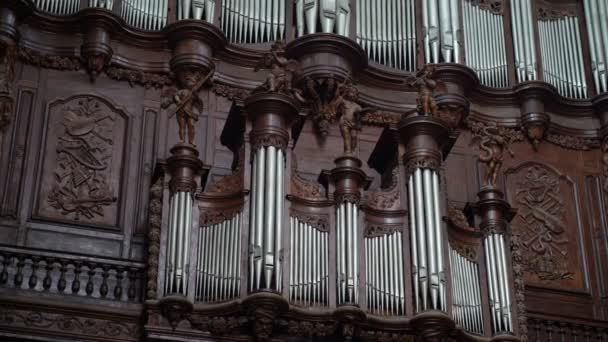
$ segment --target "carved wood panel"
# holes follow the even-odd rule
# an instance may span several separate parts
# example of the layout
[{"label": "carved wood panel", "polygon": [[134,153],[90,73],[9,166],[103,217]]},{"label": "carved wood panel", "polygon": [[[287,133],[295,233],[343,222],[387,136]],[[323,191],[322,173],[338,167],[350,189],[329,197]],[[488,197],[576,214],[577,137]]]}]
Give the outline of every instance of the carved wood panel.
[{"label": "carved wood panel", "polygon": [[545,287],[578,290],[584,290],[586,286],[584,266],[581,256],[582,244],[581,233],[581,207],[578,186],[571,178],[548,164],[537,162],[524,162],[505,171],[508,200],[518,211],[512,222],[512,233],[518,236],[521,241],[523,259],[524,276],[527,284]]},{"label": "carved wood panel", "polygon": [[94,95],[75,95],[70,97],[53,101],[47,107],[43,146],[47,146],[42,155],[39,190],[37,197],[35,215],[41,218],[75,223],[84,222],[99,226],[117,228],[118,222],[120,197],[123,178],[126,133],[128,122],[126,113],[116,107],[107,99]]}]

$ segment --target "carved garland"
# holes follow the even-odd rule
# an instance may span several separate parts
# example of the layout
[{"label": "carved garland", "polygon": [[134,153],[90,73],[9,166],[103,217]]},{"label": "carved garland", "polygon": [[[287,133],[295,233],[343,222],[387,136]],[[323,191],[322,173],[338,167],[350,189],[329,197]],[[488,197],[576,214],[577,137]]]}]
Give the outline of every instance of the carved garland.
[{"label": "carved garland", "polygon": [[1,59],[0,64],[0,131],[1,131],[10,124],[15,104],[15,100],[11,92],[11,88],[13,84],[15,74],[14,70],[15,64],[16,54],[14,45],[4,46],[6,45],[0,45],[0,49],[5,50],[0,55]]},{"label": "carved garland", "polygon": [[214,82],[212,90],[216,95],[224,97],[231,101],[244,101],[251,93],[251,91],[243,88],[232,87],[228,85]]},{"label": "carved garland", "polygon": [[386,235],[390,235],[396,232],[402,232],[403,230],[402,224],[379,224],[368,222],[365,229],[364,234],[365,238],[374,238]]},{"label": "carved garland", "polygon": [[157,286],[158,270],[160,246],[160,241],[162,218],[162,211],[163,189],[164,177],[159,177],[159,179],[155,182],[151,188],[150,199],[150,208],[148,238],[148,261],[147,284],[147,299],[157,299]]},{"label": "carved garland", "polygon": [[575,136],[568,136],[556,134],[547,134],[545,139],[549,142],[561,147],[568,149],[586,151],[591,149],[599,145],[599,141],[595,139],[588,139]]},{"label": "carved garland", "polygon": [[295,218],[299,221],[303,223],[307,224],[320,231],[325,232],[329,232],[329,220],[327,215],[319,215],[303,213],[298,211],[292,211],[290,216]]},{"label": "carved garland", "polygon": [[210,226],[224,222],[231,219],[243,210],[241,207],[236,207],[228,209],[224,208],[219,210],[201,209],[200,220],[200,224],[205,227]]},{"label": "carved garland", "polygon": [[43,68],[59,70],[72,71],[80,70],[82,66],[82,63],[79,57],[69,56],[63,56],[42,54],[32,49],[24,47],[19,47],[18,55],[22,62]]},{"label": "carved garland", "polygon": [[528,342],[527,312],[525,300],[525,285],[524,276],[523,259],[521,239],[520,235],[513,234],[511,237],[511,245],[512,265],[514,277],[515,302],[516,306],[519,331],[519,335],[522,342]]},{"label": "carved garland", "polygon": [[105,69],[105,71],[109,78],[120,81],[127,81],[132,88],[135,84],[143,86],[148,89],[153,87],[159,89],[165,86],[170,86],[174,83],[170,76],[166,74],[156,73],[148,73],[138,70],[115,67],[109,67]]}]

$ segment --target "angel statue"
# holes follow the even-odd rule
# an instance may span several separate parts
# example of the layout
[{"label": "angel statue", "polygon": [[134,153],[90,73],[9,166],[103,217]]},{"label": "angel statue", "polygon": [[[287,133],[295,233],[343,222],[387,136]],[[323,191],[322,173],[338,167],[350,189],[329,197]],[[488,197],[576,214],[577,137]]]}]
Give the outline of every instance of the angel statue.
[{"label": "angel statue", "polygon": [[202,114],[204,106],[203,100],[200,95],[200,91],[202,87],[214,73],[214,65],[205,76],[200,70],[191,67],[180,70],[177,74],[179,89],[174,87],[166,89],[163,93],[162,107],[166,108],[174,104],[176,109],[170,116],[176,115],[179,128],[179,136],[180,142],[194,145],[195,131],[195,124],[198,120],[199,115]]},{"label": "angel statue", "polygon": [[497,183],[497,179],[499,171],[503,163],[503,153],[505,148],[513,158],[514,154],[509,147],[508,140],[502,137],[496,123],[491,123],[491,124],[482,128],[480,134],[481,137],[480,148],[482,152],[479,157],[479,160],[485,163],[487,167],[485,181],[485,185],[495,187]]},{"label": "angel statue", "polygon": [[263,68],[271,69],[268,74],[264,83],[254,90],[254,92],[266,91],[269,92],[276,92],[295,96],[299,101],[304,102],[304,100],[299,90],[292,87],[294,75],[299,70],[299,65],[297,61],[287,58],[286,55],[285,42],[281,41],[276,41],[272,46],[270,52],[265,54],[261,61],[258,63],[254,69],[256,72]]},{"label": "angel statue", "polygon": [[434,66],[429,65],[425,65],[421,70],[417,72],[415,77],[411,77],[407,79],[407,83],[411,86],[418,88],[417,108],[420,115],[437,116],[437,107],[433,95],[434,90],[437,85],[436,81],[432,79],[435,71]]},{"label": "angel statue", "polygon": [[366,112],[374,109],[371,108],[363,109],[356,101],[358,97],[358,90],[349,82],[344,82],[338,88],[336,97],[331,105],[335,105],[340,116],[338,121],[341,133],[344,143],[344,153],[348,155],[353,154],[357,146],[358,133],[361,129],[361,115]]}]

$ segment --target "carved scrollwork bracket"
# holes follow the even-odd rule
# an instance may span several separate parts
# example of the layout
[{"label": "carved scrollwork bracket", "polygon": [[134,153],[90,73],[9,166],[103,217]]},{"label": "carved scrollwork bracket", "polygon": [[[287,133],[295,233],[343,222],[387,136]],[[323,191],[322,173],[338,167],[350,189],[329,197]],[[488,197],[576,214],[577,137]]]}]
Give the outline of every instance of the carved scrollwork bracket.
[{"label": "carved scrollwork bracket", "polygon": [[291,212],[291,217],[295,218],[299,221],[307,224],[315,228],[320,231],[325,232],[329,232],[329,216],[325,215],[305,213],[299,211],[293,210]]}]

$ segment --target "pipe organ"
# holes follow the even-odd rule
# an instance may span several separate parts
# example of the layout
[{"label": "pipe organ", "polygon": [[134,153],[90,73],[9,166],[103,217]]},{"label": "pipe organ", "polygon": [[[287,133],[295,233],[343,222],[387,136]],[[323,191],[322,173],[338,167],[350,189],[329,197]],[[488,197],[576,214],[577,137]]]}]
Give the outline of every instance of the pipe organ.
[{"label": "pipe organ", "polygon": [[605,19],[608,15],[608,2],[605,0],[584,0],[585,19],[591,56],[591,64],[594,82],[597,92],[606,92],[608,89],[607,79],[608,51],[608,25]]},{"label": "pipe organ", "polygon": [[578,99],[587,97],[587,88],[583,63],[581,41],[581,36],[579,30],[578,17],[566,15],[561,17],[541,18],[538,22],[539,39],[543,70],[545,81],[555,86],[563,96]]},{"label": "pipe organ", "polygon": [[492,325],[494,333],[503,332],[513,332],[512,324],[511,297],[507,267],[505,243],[503,234],[491,233],[484,239],[485,259],[487,273],[489,293],[489,298],[491,309]]},{"label": "pipe organ", "polygon": [[531,4],[531,0],[513,0],[511,3],[511,19],[513,38],[512,36],[515,61],[516,77],[518,82],[523,82],[538,79],[535,37],[534,33]]},{"label": "pipe organ", "polygon": [[224,0],[222,3],[222,29],[226,35],[230,42],[241,44],[255,44],[285,39],[285,0]]},{"label": "pipe organ", "polygon": [[191,193],[184,191],[177,191],[169,198],[169,221],[167,245],[167,257],[166,274],[164,292],[166,295],[175,294],[188,295],[190,255],[190,243],[192,220],[193,202]]},{"label": "pipe organ", "polygon": [[202,302],[217,302],[230,300],[239,297],[240,292],[241,256],[241,227],[242,213],[238,212],[232,217],[221,222],[199,228],[196,276],[196,300]]},{"label": "pipe organ", "polygon": [[368,311],[378,315],[396,316],[405,315],[405,302],[406,300],[404,282],[404,277],[403,244],[401,231],[396,231],[378,236],[373,236],[365,237],[365,267],[366,283],[365,285]]},{"label": "pipe organ", "polygon": [[462,61],[460,54],[461,43],[461,29],[459,19],[458,0],[422,0],[422,16],[425,63],[461,63]]},{"label": "pipe organ", "polygon": [[93,7],[102,8],[108,10],[113,10],[114,0],[89,0],[89,7]]},{"label": "pipe organ", "polygon": [[475,70],[482,84],[496,88],[506,88],[508,85],[508,75],[505,46],[505,36],[503,26],[503,17],[501,9],[491,8],[492,7],[483,8],[479,2],[468,0],[462,0],[463,23],[466,64],[474,70]]},{"label": "pipe organ", "polygon": [[178,5],[177,20],[186,20],[190,19],[199,20],[205,20],[206,22],[213,23],[213,19],[215,8],[215,0],[178,0]]},{"label": "pipe organ", "polygon": [[123,0],[122,2],[121,15],[128,25],[142,30],[151,31],[160,30],[166,26],[167,22],[167,8],[168,0],[154,0],[150,1],[146,0]]},{"label": "pipe organ", "polygon": [[80,0],[35,0],[35,4],[38,9],[45,12],[56,15],[69,15],[74,14],[79,11],[80,7]]},{"label": "pipe organ", "polygon": [[449,253],[449,257],[451,273],[452,301],[452,311],[456,323],[468,331],[482,335],[484,333],[483,320],[483,308],[481,299],[480,280],[478,264],[461,254],[450,246]]},{"label": "pipe organ", "polygon": [[343,304],[352,303],[357,304],[359,301],[359,275],[358,248],[359,236],[358,231],[359,211],[358,204],[347,200],[338,204],[336,210],[336,249],[337,261],[336,259],[338,297],[337,301],[338,305]]},{"label": "pipe organ", "polygon": [[356,36],[357,42],[367,53],[369,59],[383,65],[401,70],[412,71],[416,70],[416,39],[415,0],[357,0],[357,15]]},{"label": "pipe organ", "polygon": [[290,240],[289,297],[291,302],[305,307],[316,306],[329,306],[329,233],[301,220],[297,217],[290,217]]},{"label": "pipe organ", "polygon": [[295,0],[295,17],[296,33],[298,37],[305,35],[319,32],[326,33],[334,33],[344,36],[349,36],[350,18],[351,11],[350,6],[350,0]]}]

